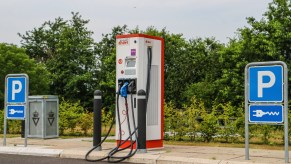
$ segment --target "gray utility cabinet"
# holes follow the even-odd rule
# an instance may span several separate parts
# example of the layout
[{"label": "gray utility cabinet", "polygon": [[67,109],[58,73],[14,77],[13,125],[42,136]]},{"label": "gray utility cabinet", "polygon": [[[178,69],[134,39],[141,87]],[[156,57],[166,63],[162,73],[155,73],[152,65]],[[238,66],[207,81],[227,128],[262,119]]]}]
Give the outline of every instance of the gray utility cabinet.
[{"label": "gray utility cabinet", "polygon": [[59,136],[58,123],[58,119],[59,103],[58,96],[50,95],[41,95],[37,96],[30,96],[28,97],[29,101],[29,122],[28,120],[29,128],[28,137],[31,138],[56,138]]}]

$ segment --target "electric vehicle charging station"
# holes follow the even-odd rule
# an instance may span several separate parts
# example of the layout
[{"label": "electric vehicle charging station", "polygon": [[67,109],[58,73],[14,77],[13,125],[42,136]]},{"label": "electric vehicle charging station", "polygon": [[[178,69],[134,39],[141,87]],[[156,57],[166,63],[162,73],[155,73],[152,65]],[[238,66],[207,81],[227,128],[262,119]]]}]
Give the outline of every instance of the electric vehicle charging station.
[{"label": "electric vehicle charging station", "polygon": [[[130,34],[126,35],[120,35],[116,36],[116,86],[118,95],[116,102],[116,140],[118,145],[122,141],[126,142],[120,146],[124,148],[130,145],[130,141],[125,141],[132,135],[132,140],[136,140],[136,136],[133,134],[136,129],[133,125],[138,122],[137,118],[137,114],[139,111],[137,103],[137,93],[140,89],[146,91],[147,104],[146,111],[146,148],[159,148],[163,147],[163,135],[164,113],[163,105],[164,97],[164,41],[162,38],[141,34]],[[125,120],[129,118],[129,122]]]},{"label": "electric vehicle charging station", "polygon": [[[92,162],[102,161],[106,159],[111,163],[117,163],[133,156],[138,151],[144,154],[148,148],[163,148],[164,107],[163,103],[164,99],[164,41],[162,38],[141,34],[129,34],[127,35],[120,35],[116,36],[116,106],[115,114],[116,128],[116,138],[117,146],[110,151],[107,156],[97,159],[93,159],[88,156],[95,150],[102,150],[101,146],[108,136],[114,124],[114,120],[105,136],[101,141],[101,118],[100,120],[101,114],[102,102],[101,91],[97,90],[94,93],[94,121],[93,148],[88,151],[85,156],[85,160]],[[130,147],[130,150],[126,156],[115,156],[116,153],[124,150]]]}]

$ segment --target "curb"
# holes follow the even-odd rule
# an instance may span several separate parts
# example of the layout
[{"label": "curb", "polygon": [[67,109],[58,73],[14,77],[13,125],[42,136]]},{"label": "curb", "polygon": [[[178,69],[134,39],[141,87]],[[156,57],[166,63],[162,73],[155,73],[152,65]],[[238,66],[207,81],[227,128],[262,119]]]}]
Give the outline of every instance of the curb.
[{"label": "curb", "polygon": [[[254,163],[250,161],[246,162],[235,161],[221,160],[217,160],[198,158],[181,157],[169,156],[161,156],[161,154],[156,152],[147,152],[149,153],[141,154],[136,154],[132,157],[128,159],[127,158],[124,162],[132,163],[136,163],[157,164],[245,164]],[[85,159],[85,155],[88,151],[80,150],[65,150],[61,153],[60,158],[62,158]],[[109,151],[95,151],[90,155],[90,159],[96,159],[104,157],[108,154]],[[126,153],[124,154],[120,153],[120,156],[125,155]],[[262,164],[260,163],[255,163],[258,164]]]},{"label": "curb", "polygon": [[[185,157],[167,156],[162,156],[163,151],[157,152],[149,152],[147,153],[138,153],[134,155],[134,156],[130,158],[125,160],[124,162],[132,163],[136,163],[159,164],[244,164],[255,163],[252,161],[247,161],[243,162],[237,161],[219,160],[211,159]],[[70,149],[66,150],[56,149],[47,149],[49,148],[44,146],[34,147],[12,147],[6,146],[8,147],[0,147],[0,154],[12,154],[21,155],[44,156],[61,158],[82,159],[85,161],[85,154],[89,151],[82,149]],[[89,158],[96,159],[104,157],[108,154],[109,150],[101,151],[93,151]],[[126,155],[126,153],[119,153],[120,156]],[[261,164],[260,162],[255,164]]]}]

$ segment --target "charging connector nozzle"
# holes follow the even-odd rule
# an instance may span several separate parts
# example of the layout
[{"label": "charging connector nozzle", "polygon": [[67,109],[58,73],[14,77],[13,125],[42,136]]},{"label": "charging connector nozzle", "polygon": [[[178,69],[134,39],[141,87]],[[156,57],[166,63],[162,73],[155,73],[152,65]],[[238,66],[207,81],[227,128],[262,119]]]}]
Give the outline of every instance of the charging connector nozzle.
[{"label": "charging connector nozzle", "polygon": [[122,87],[121,86],[120,93],[121,97],[125,97],[126,99],[127,95],[127,92],[129,83],[127,82],[125,82]]}]

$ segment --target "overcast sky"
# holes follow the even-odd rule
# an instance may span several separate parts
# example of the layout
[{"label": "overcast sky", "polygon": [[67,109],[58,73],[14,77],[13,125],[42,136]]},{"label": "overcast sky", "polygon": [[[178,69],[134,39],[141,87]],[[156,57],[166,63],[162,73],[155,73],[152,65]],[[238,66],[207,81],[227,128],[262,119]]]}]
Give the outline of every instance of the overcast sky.
[{"label": "overcast sky", "polygon": [[89,19],[88,29],[94,32],[93,36],[96,42],[100,40],[102,34],[110,33],[113,27],[119,25],[127,24],[130,30],[137,26],[144,31],[149,26],[153,26],[159,29],[165,28],[172,33],[182,33],[186,39],[201,37],[214,37],[218,40],[224,43],[228,42],[228,37],[234,37],[237,29],[247,25],[246,18],[251,16],[261,20],[263,14],[267,9],[268,4],[272,0],[0,0],[0,42],[20,44],[20,38],[17,34],[18,32],[24,34],[26,31],[31,30],[35,27],[40,27],[42,23],[49,20],[53,20],[58,17],[69,19],[71,18],[71,12],[79,12],[84,19]]}]

